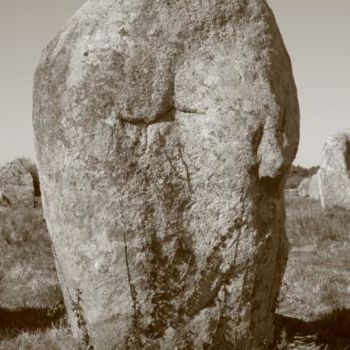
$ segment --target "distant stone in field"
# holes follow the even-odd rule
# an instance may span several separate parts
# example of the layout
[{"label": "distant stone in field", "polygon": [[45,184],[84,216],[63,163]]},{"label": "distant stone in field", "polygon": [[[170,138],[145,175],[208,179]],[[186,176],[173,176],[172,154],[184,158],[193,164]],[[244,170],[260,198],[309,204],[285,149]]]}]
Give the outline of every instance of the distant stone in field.
[{"label": "distant stone in field", "polygon": [[333,136],[328,138],[323,148],[322,154],[321,165],[319,172],[320,196],[321,202],[323,207],[339,206],[350,210],[350,130],[345,130],[345,131],[338,133]]},{"label": "distant stone in field", "polygon": [[299,135],[299,111],[290,62],[272,13],[264,0],[161,1],[139,0],[129,1],[91,0],[66,24],[44,51],[35,77],[34,100],[34,117],[35,138],[43,195],[43,204],[57,262],[58,271],[73,333],[97,350],[124,349],[269,349],[272,341],[274,312],[287,257],[287,242],[284,230],[284,211],[283,190],[285,178],[296,153]]},{"label": "distant stone in field", "polygon": [[300,197],[307,197],[309,196],[310,184],[311,178],[309,177],[301,181],[301,182],[298,188],[298,193]]},{"label": "distant stone in field", "polygon": [[312,176],[304,179],[300,184],[298,188],[298,193],[300,197],[308,197],[313,199],[318,200],[320,199],[319,186],[319,177],[318,173],[317,173]]},{"label": "distant stone in field", "polygon": [[310,179],[309,188],[309,197],[316,200],[320,200],[320,192],[319,177],[319,173],[315,173]]},{"label": "distant stone in field", "polygon": [[0,167],[0,205],[3,206],[16,208],[19,207],[27,207],[31,208],[35,206],[34,199],[34,187],[33,178],[27,167],[29,161],[19,158]]}]

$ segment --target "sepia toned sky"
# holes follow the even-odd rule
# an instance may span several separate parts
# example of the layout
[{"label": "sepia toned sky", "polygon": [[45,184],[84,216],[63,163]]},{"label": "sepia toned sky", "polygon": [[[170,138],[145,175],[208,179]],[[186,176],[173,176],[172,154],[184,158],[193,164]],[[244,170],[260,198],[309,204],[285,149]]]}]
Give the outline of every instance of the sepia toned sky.
[{"label": "sepia toned sky", "polygon": [[[306,166],[319,164],[322,145],[328,135],[345,128],[350,128],[350,0],[268,0],[275,14],[287,47],[292,59],[295,78],[298,88],[301,113],[301,140],[296,163]],[[81,0],[0,0],[0,164],[19,156],[34,156],[31,116],[32,100],[32,77],[41,51],[58,29],[85,1]]]}]

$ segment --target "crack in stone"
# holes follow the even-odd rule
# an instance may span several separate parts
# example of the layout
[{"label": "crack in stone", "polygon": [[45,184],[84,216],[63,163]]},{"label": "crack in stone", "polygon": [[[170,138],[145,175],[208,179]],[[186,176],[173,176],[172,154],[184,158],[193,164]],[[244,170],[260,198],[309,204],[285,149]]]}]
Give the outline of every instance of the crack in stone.
[{"label": "crack in stone", "polygon": [[81,305],[81,295],[82,293],[80,289],[76,289],[76,300],[74,301],[70,295],[71,300],[72,310],[77,320],[77,324],[82,333],[82,339],[84,347],[87,350],[94,350],[94,347],[91,345],[90,340],[90,336],[87,327],[87,322],[86,322],[83,309]]},{"label": "crack in stone", "polygon": [[10,206],[12,206],[12,204],[10,200],[4,193],[0,192],[0,197],[1,201],[4,201],[6,203]]},{"label": "crack in stone", "polygon": [[126,123],[137,126],[142,127],[146,127],[150,125],[168,122],[174,122],[175,120],[175,114],[176,110],[173,106],[167,110],[156,116],[151,120],[147,122],[147,119],[143,117],[134,118],[132,119],[129,117],[123,116],[119,116],[119,120]]},{"label": "crack in stone", "polygon": [[[140,322],[141,314],[139,310],[139,304],[137,300],[137,294],[135,286],[132,284],[132,280],[131,276],[130,269],[128,254],[128,249],[127,242],[125,234],[125,232],[123,232],[124,250],[125,258],[125,262],[127,271],[128,283],[130,291],[132,302],[133,311],[134,311],[132,328],[132,335],[134,336],[134,340],[130,339],[130,335],[126,342],[131,341],[129,340],[134,341],[134,345],[139,347],[141,346],[141,342],[139,338],[140,334]],[[128,348],[127,344],[126,343],[126,348]]]},{"label": "crack in stone", "polygon": [[[205,115],[205,113],[196,109],[183,107],[176,108],[172,107],[167,110],[161,114],[148,121],[145,117],[133,117],[121,116],[119,115],[118,119],[123,122],[136,126],[143,127],[147,127],[151,125],[169,122],[175,122],[176,118],[175,117],[176,112],[180,112],[186,114]],[[111,127],[113,127],[104,121],[101,121],[105,124]]]},{"label": "crack in stone", "polygon": [[167,159],[170,166],[178,176],[179,178],[184,179],[184,177],[179,173],[178,169],[174,166],[170,157],[165,149],[164,150],[165,154]]},{"label": "crack in stone", "polygon": [[188,273],[192,260],[192,256],[190,256],[189,260],[188,260],[186,269],[182,276],[181,277],[179,281],[179,284],[181,284],[184,280],[186,277]]},{"label": "crack in stone", "polygon": [[189,192],[192,193],[193,191],[192,186],[191,179],[188,166],[183,157],[181,146],[182,145],[178,144],[178,150],[181,161],[185,169],[186,179],[186,180],[188,187]]},{"label": "crack in stone", "polygon": [[164,148],[165,155],[171,168],[172,169],[173,169],[176,174],[179,178],[187,183],[188,190],[191,194],[193,191],[191,181],[190,174],[188,166],[183,157],[183,154],[180,143],[177,146],[179,156],[185,172],[185,176],[182,175],[179,171],[174,165],[171,158],[170,157],[166,150]]},{"label": "crack in stone", "polygon": [[183,113],[188,114],[194,114],[201,115],[206,114],[196,109],[189,108],[185,107],[179,107],[181,108],[177,108],[176,110]]}]

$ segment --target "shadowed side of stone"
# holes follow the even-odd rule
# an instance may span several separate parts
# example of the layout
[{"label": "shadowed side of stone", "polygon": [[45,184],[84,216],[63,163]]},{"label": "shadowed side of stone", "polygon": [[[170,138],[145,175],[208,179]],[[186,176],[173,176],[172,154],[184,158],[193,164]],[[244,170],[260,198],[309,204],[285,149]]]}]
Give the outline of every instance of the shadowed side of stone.
[{"label": "shadowed side of stone", "polygon": [[272,13],[263,0],[164,1],[136,0],[129,2],[109,0],[87,2],[63,28],[43,52],[35,77],[33,117],[45,216],[53,244],[57,268],[73,333],[87,345],[100,350],[121,349],[268,349],[272,342],[274,310],[287,257],[287,242],[284,230],[284,206],[283,191],[287,173],[296,153],[299,135],[299,111],[289,58],[285,49]]}]

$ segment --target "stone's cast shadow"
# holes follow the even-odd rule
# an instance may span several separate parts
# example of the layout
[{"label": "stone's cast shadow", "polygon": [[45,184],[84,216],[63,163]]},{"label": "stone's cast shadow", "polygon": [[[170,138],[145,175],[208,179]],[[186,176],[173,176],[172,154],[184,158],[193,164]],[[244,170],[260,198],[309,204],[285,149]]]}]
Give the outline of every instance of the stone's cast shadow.
[{"label": "stone's cast shadow", "polygon": [[[321,318],[314,321],[307,322],[302,320],[277,314],[276,317],[276,340],[280,341],[282,332],[285,332],[287,342],[292,342],[295,337],[302,338],[307,344],[308,341],[325,346],[327,350],[342,350],[350,348],[350,309],[339,309],[325,315]],[[32,309],[30,308],[12,311],[0,308],[0,339],[5,336],[6,338],[15,337],[21,332],[47,329],[60,322],[66,314],[64,308],[59,308],[53,312],[49,309]]]},{"label": "stone's cast shadow", "polygon": [[286,333],[287,341],[292,341],[295,336],[303,338],[304,337],[307,343],[307,339],[309,339],[317,345],[323,345],[328,350],[342,350],[350,348],[350,309],[337,309],[316,320],[308,322],[298,319],[276,314],[276,329],[277,339],[280,339],[283,331]]},{"label": "stone's cast shadow", "polygon": [[22,309],[14,311],[0,308],[0,339],[6,336],[6,338],[12,337],[16,337],[19,333],[27,331],[39,330],[43,330],[49,328],[54,325],[59,323],[59,321],[66,315],[64,308],[59,308],[53,311],[50,309],[34,309],[30,308]]}]

